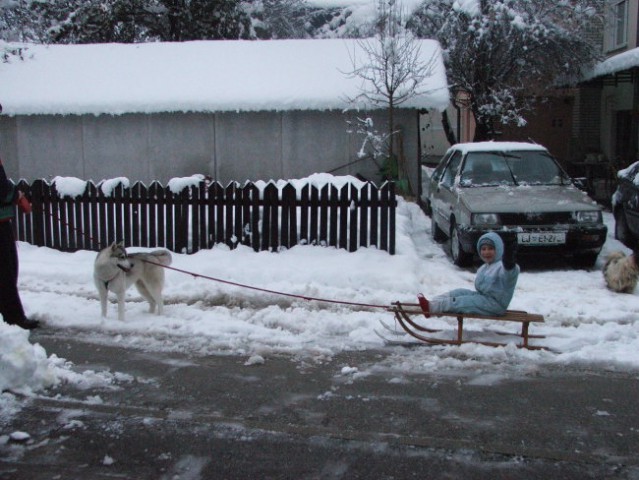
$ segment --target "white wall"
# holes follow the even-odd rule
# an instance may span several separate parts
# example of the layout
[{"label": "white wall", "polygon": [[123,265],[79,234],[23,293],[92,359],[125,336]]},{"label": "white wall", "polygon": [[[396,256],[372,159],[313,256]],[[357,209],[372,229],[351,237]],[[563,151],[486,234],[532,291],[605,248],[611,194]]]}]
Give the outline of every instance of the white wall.
[{"label": "white wall", "polygon": [[[109,115],[0,117],[0,152],[10,177],[30,180],[60,176],[71,176],[94,181],[122,176],[128,177],[132,182],[157,180],[165,184],[170,178],[188,176],[198,173],[208,175],[225,184],[231,181],[286,179],[305,177],[313,173],[330,171],[342,166],[346,167],[333,171],[335,175],[362,174],[365,178],[378,181],[378,167],[372,160],[345,166],[356,159],[362,139],[354,133],[348,133],[347,119],[365,115],[361,112],[344,113],[335,111],[289,111],[284,112],[226,113],[185,113]],[[417,110],[398,110],[395,121],[404,134],[404,152],[409,164],[412,185],[417,186]],[[384,111],[376,111],[373,116],[376,127],[383,131],[386,115]]]}]

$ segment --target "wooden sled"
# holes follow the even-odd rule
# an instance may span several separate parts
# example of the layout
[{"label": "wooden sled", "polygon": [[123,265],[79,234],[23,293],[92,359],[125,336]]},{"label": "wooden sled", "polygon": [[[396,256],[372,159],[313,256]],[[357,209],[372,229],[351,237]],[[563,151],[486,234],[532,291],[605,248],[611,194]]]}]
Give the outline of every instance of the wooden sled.
[{"label": "wooden sled", "polygon": [[500,335],[514,335],[522,338],[522,343],[517,345],[518,348],[537,349],[545,349],[545,347],[529,345],[529,338],[546,338],[543,336],[529,334],[529,323],[544,323],[544,317],[538,314],[534,314],[523,311],[509,310],[502,316],[490,316],[474,314],[442,313],[426,315],[427,320],[430,316],[447,317],[454,317],[457,321],[457,327],[456,338],[450,339],[442,339],[433,337],[428,334],[437,332],[441,330],[425,327],[410,317],[414,315],[424,315],[423,311],[419,304],[404,304],[395,301],[388,310],[393,312],[397,321],[405,332],[418,340],[431,344],[454,345],[460,345],[464,343],[477,343],[494,347],[509,345],[507,343],[469,340],[465,340],[463,327],[465,319],[499,321],[521,323],[522,327],[520,333],[494,332]]}]

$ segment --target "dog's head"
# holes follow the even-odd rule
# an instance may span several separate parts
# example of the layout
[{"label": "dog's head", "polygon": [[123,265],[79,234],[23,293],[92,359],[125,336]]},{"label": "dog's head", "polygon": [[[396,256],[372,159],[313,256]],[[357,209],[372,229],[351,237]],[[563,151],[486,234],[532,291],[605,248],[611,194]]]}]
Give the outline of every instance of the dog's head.
[{"label": "dog's head", "polygon": [[114,242],[110,247],[110,256],[115,259],[118,267],[119,268],[125,271],[129,271],[132,266],[125,248],[122,242],[118,243]]}]

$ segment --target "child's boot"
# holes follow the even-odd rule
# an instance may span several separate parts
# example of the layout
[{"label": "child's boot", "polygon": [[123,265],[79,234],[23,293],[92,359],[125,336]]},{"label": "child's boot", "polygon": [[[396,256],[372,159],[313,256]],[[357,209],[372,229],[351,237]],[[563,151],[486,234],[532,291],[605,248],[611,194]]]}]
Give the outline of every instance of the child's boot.
[{"label": "child's boot", "polygon": [[422,293],[419,293],[417,297],[418,299],[419,304],[425,317],[428,318],[430,317],[430,306],[429,302]]}]

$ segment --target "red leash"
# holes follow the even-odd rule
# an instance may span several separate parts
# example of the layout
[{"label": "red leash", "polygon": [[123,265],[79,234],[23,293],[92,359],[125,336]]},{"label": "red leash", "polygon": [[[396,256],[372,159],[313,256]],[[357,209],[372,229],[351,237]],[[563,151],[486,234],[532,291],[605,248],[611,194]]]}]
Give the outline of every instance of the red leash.
[{"label": "red leash", "polygon": [[335,300],[288,293],[262,288],[222,279],[196,273],[146,260],[144,261],[164,268],[190,275],[196,278],[201,278],[229,285],[276,295],[284,296],[301,299],[303,300],[346,305],[373,308],[389,309],[388,305],[368,304],[364,303]]}]

